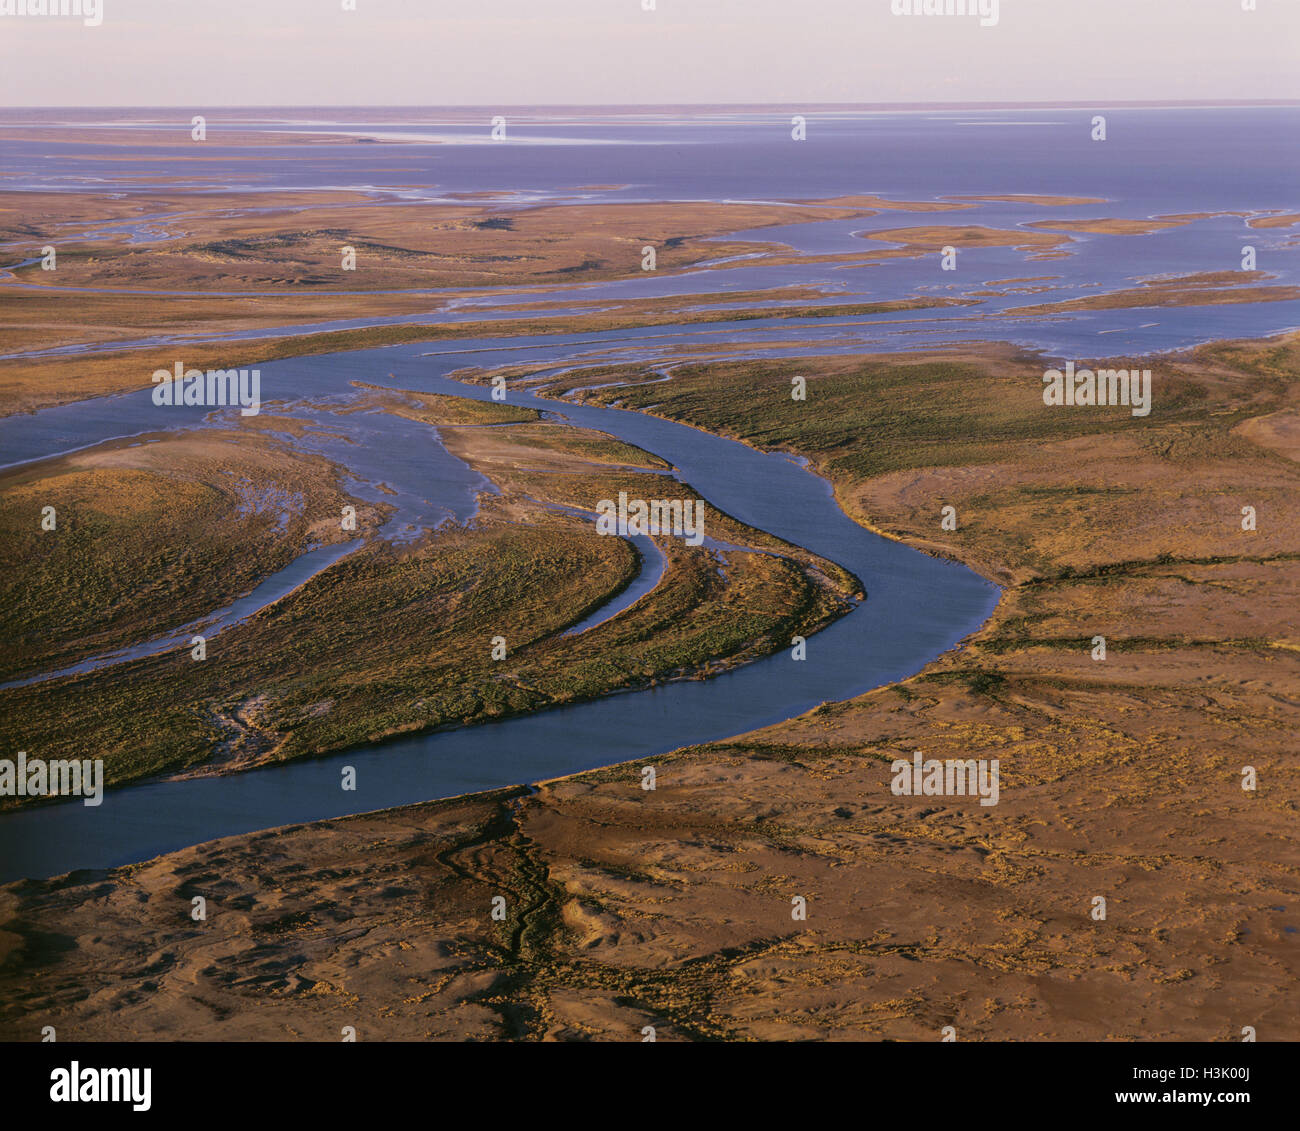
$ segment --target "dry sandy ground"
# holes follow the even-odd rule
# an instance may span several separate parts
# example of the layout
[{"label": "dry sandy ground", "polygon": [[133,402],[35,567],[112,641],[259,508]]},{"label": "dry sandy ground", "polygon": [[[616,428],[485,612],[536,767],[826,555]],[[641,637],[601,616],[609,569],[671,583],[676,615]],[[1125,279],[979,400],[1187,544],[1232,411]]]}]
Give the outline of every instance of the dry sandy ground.
[{"label": "dry sandy ground", "polygon": [[[924,469],[836,487],[848,510],[923,546],[966,559],[1007,587],[995,617],[969,644],[910,680],[736,740],[659,759],[655,791],[642,790],[639,764],[614,768],[515,793],[476,797],[231,838],[132,867],[0,888],[0,1035],[32,1040],[48,1024],[64,1039],[337,1039],[348,1024],[364,1039],[639,1039],[648,1025],[663,1039],[935,1039],[951,1024],[961,1040],[1237,1040],[1248,1025],[1264,1040],[1300,1039],[1300,860],[1296,832],[1300,665],[1297,425],[1294,385],[1287,404],[1237,426],[1231,442],[1166,451],[1107,435],[1010,449],[998,465]],[[999,758],[1002,798],[987,809],[972,798],[895,798],[888,763],[917,749],[930,757]],[[955,534],[938,530],[935,500],[955,503],[964,522]],[[1252,380],[1224,372],[1208,377],[1250,400]],[[1241,530],[1241,503],[1258,506],[1259,529]],[[190,920],[192,896],[207,897],[207,921]],[[1093,636],[1107,636],[1107,659],[1091,658]],[[807,900],[807,919],[791,918],[794,897]],[[1241,788],[1245,766],[1258,774],[1254,792]],[[504,897],[505,921],[492,920],[495,896]]]}]

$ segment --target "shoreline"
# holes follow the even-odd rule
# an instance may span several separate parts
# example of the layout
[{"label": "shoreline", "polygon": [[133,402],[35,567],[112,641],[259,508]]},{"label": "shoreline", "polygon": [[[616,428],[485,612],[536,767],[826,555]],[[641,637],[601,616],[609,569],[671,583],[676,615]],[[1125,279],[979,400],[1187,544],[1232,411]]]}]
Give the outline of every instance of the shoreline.
[{"label": "shoreline", "polygon": [[[986,581],[998,594],[997,601],[984,622],[904,681],[921,676],[953,653],[962,651],[967,641],[985,630],[995,619],[1004,601],[1009,580],[983,562],[973,561],[941,543],[886,529],[855,507],[841,494],[842,485],[834,479],[824,461],[805,457],[805,467],[828,484],[834,504],[846,518],[875,536],[939,560],[945,560],[969,569]],[[720,663],[709,663],[707,672],[669,673],[649,679],[642,683],[616,688],[541,708],[540,713],[616,698],[623,694],[634,694],[654,687],[704,679],[754,663],[761,657],[729,658]],[[217,766],[167,771],[131,781],[118,789],[129,789],[175,781],[224,777],[258,769],[260,764],[249,766]],[[306,761],[323,761],[372,750],[382,751],[383,747],[407,741],[412,736],[404,731],[311,754]],[[539,710],[525,709],[493,717],[476,718],[467,722],[448,722],[415,733],[426,736],[451,733],[465,728],[536,716]],[[638,414],[693,428],[703,434],[740,444],[761,455],[779,455],[780,451],[756,446],[743,436],[722,432],[714,433],[651,410],[636,410]],[[1256,348],[1269,343],[1281,345],[1295,335],[1283,334],[1261,339],[1220,340],[1210,344],[1216,349]],[[1017,350],[1011,343],[994,343],[991,349],[983,350],[958,347],[946,352],[951,356],[998,357]],[[929,356],[943,356],[946,351],[922,351],[916,354],[896,353],[869,356],[871,361],[897,363],[914,362]],[[61,804],[57,800],[45,798],[22,805],[7,805],[0,813],[0,819],[9,814]],[[555,397],[543,392],[538,399],[560,408],[573,404],[563,396]],[[406,806],[398,804],[324,820],[343,820],[363,812],[373,814]],[[29,467],[59,461],[66,457],[60,453],[21,467]],[[670,757],[679,750],[699,743],[688,743],[683,747],[664,751],[652,757]],[[545,780],[557,781],[591,772],[586,769]],[[1195,361],[1198,350],[1177,352],[1184,360]],[[484,791],[468,791],[455,797],[471,798],[482,792],[493,793],[495,788]],[[389,391],[389,387],[366,383],[361,386],[375,391]],[[543,381],[549,386],[561,373],[548,372]],[[302,822],[267,827],[278,829],[298,827]],[[870,587],[859,580],[866,592],[865,600],[870,600]],[[126,441],[107,441],[109,447]],[[739,738],[750,732],[745,730],[732,737]],[[827,626],[819,623],[814,634]],[[244,836],[257,835],[251,832],[236,835]],[[428,802],[412,802],[406,804],[419,805]],[[95,443],[90,450],[103,446]]]},{"label": "shoreline", "polygon": [[[733,675],[745,675],[746,680],[767,677],[746,674],[774,656],[765,649],[765,656],[751,659],[746,652],[743,661],[735,657],[723,662],[721,666],[715,661],[708,663],[702,671],[692,672],[679,679],[668,676],[647,681],[635,694],[644,695],[647,690],[657,689],[656,694],[664,694],[674,688],[687,688],[694,684],[709,688],[712,696],[715,679]],[[815,497],[824,499],[820,506],[833,508],[840,521],[859,534],[870,534],[842,511],[826,480],[818,473],[790,462],[780,455],[760,452],[749,445],[742,445],[741,450],[750,450],[759,461],[790,481],[806,485],[805,489]],[[451,736],[464,735],[482,729],[475,727],[465,728],[458,726],[450,727],[441,726],[431,731],[426,727],[410,732],[405,731],[393,734],[377,746],[373,736],[363,745],[367,752],[404,747],[413,742],[420,744],[435,736]],[[355,743],[333,747],[327,752],[314,753],[311,758],[275,763],[279,767],[286,769],[297,765],[334,763],[359,751]],[[582,696],[580,700],[571,698],[562,703],[551,704],[551,708],[572,709],[580,702],[585,707],[598,707],[605,703],[613,703],[611,709],[617,714],[624,710],[625,697],[607,692],[593,697]],[[615,425],[612,417],[609,422],[598,425],[643,449],[664,458],[662,453],[656,452],[653,443],[637,436],[636,431],[626,432],[627,424]],[[869,609],[871,618],[875,619],[883,613],[878,601],[873,605],[873,591],[879,588],[879,582],[874,583],[867,581],[866,601],[850,604],[846,611],[849,618],[861,613],[864,608]],[[501,722],[508,717],[513,721],[545,720],[547,726],[558,725],[550,719],[555,714],[554,710],[520,712],[508,711],[489,721]],[[810,554],[815,558],[826,556],[826,549],[818,550],[796,542],[784,546],[785,551],[792,552],[799,558],[807,558]],[[809,638],[817,649],[821,634],[844,622],[844,616],[829,621],[817,620],[817,628]],[[701,441],[713,440],[715,444],[725,445],[732,442],[723,437],[713,437],[699,429],[689,429],[692,445],[697,435]],[[728,515],[728,506],[712,500],[710,510],[730,525],[736,520]],[[699,724],[689,724],[683,719],[683,725],[696,725],[708,727],[703,733],[698,731],[687,742],[697,742],[716,730],[716,724],[701,720]],[[790,541],[778,533],[774,534],[769,525],[762,537],[779,548]],[[553,400],[538,400],[538,406],[547,409],[558,409],[562,407]],[[26,811],[34,811],[36,807],[26,806],[8,810],[6,817]],[[148,789],[142,782],[119,792],[120,798],[134,789]],[[688,470],[680,475],[684,481],[694,484],[695,476]],[[470,388],[456,382],[456,387],[464,395],[475,395]],[[566,416],[581,411],[575,405],[563,406]],[[828,560],[841,571],[846,568],[843,561],[836,561],[833,555]],[[703,484],[703,498],[710,498],[712,493],[709,485]],[[659,752],[675,749],[675,745],[665,743]],[[237,773],[221,779],[233,782],[240,777]],[[891,545],[905,546],[903,542],[883,540]],[[725,535],[725,525],[723,535],[730,541],[736,541],[735,535]],[[167,775],[170,781],[178,780],[174,773]],[[989,590],[995,594],[998,588],[992,585]],[[767,465],[769,458],[777,460],[774,464]],[[484,390],[477,393],[481,403]],[[706,671],[710,678],[700,681]],[[725,694],[721,689],[717,689],[716,696]],[[665,421],[672,428],[682,427]],[[849,573],[860,573],[849,566]],[[781,649],[776,648],[773,653],[779,656]],[[958,640],[954,640],[947,647],[955,646]],[[679,445],[687,442],[683,439],[676,441]],[[597,418],[603,422],[607,419],[601,416]],[[864,583],[860,579],[856,584],[860,586]],[[719,534],[715,523],[715,534]],[[209,776],[203,780],[214,780]]]},{"label": "shoreline", "polygon": [[[5,453],[7,666],[49,673],[111,654],[104,643],[164,640],[149,628],[259,593],[286,554],[349,538],[355,549],[203,643],[0,692],[29,762],[103,756],[103,808],[66,797],[1,798],[0,1039],[85,1041],[464,1041],[732,1041],[1200,1041],[1297,1039],[1300,767],[1289,753],[1300,719],[1300,278],[1285,136],[1297,125],[1298,99],[1269,109],[1108,112],[1104,104],[838,110],[516,113],[506,147],[489,147],[487,110],[302,112],[294,141],[270,117],[208,110],[209,150],[187,148],[188,113],[139,129],[45,128],[73,114],[0,110],[0,148],[23,177],[0,187],[0,444]],[[596,528],[597,501],[628,497],[709,511],[698,545],[657,537],[663,568],[645,593],[646,547]],[[149,373],[177,366],[263,369],[261,412],[151,405]],[[1137,369],[1130,399],[1113,376],[1103,405],[1046,400],[1042,379],[1070,367]],[[988,768],[992,789],[896,790],[898,761]]]},{"label": "shoreline", "polygon": [[[922,1040],[941,1016],[986,1039],[1215,1039],[1251,984],[1277,994],[1287,973],[1278,925],[1259,916],[1297,891],[1296,869],[1279,856],[1289,779],[1256,705],[1294,664],[1294,643],[1265,656],[1224,648],[1217,631],[1254,592],[1240,578],[1295,568],[1260,545],[1221,565],[1211,552],[1184,549],[1166,566],[1142,553],[1093,592],[1064,576],[1004,588],[991,621],[911,677],[727,740],[510,787],[223,837],[132,865],[0,886],[0,906],[71,934],[88,914],[113,938],[114,974],[75,975],[102,996],[50,1014],[82,1038],[150,1039],[174,995],[200,986],[228,1012],[217,1026],[168,1013],[170,1039],[261,1039],[288,1031],[310,1041],[348,1019],[373,1039],[514,1039],[581,1034],[612,1040],[651,1022],[669,1039],[850,1035]],[[915,745],[930,753],[1004,758],[1003,802],[978,820],[952,798],[887,804],[889,757]],[[1215,786],[1236,771],[1228,758],[1205,759],[1221,742],[1201,702],[1233,703],[1239,758],[1258,765],[1273,793],[1254,799]],[[166,927],[167,892],[201,890],[213,867],[231,885],[207,934]],[[1196,631],[1201,649],[1132,640],[1103,622],[1111,585],[1122,609],[1161,608],[1161,632]],[[254,964],[292,959],[292,982],[271,996],[229,975],[216,953]],[[1112,663],[1097,667],[1055,638],[1079,614],[1112,637]],[[1118,923],[1107,931],[1075,932],[1078,891],[1110,892]],[[1028,481],[1048,490],[1063,454],[1105,461],[1128,449],[1094,440],[1095,452],[1058,442]],[[513,912],[536,924],[520,937],[503,935],[485,912],[489,893],[505,892]],[[1194,960],[1224,923],[1252,926],[1209,972]],[[1007,635],[1031,596],[1060,610],[1008,650]],[[810,924],[791,924],[782,896],[790,889],[812,895]],[[1286,461],[1253,454],[1246,477],[1260,491],[1260,468],[1297,480]],[[782,988],[770,1021],[746,1006],[776,975]],[[1197,864],[1233,828],[1235,859],[1209,871]],[[1282,345],[1219,343],[1252,367]],[[821,983],[858,1002],[845,1016],[826,1015]],[[436,895],[418,900],[382,878],[395,870]],[[971,928],[959,939],[934,930],[940,908]],[[349,941],[318,910],[328,898],[359,938]],[[274,893],[257,886],[269,858],[285,869]],[[637,764],[658,767],[659,793],[641,792]],[[1278,1037],[1295,1029],[1275,1008],[1258,1015]],[[111,1004],[143,978],[155,986],[118,1010]],[[1137,716],[1126,703],[1149,680],[1157,687]],[[743,870],[759,863],[780,881],[772,891]],[[163,973],[145,971],[160,944],[174,957]],[[1005,672],[977,693],[969,672]],[[331,869],[346,877],[348,891],[320,885]],[[1181,817],[1190,805],[1205,815],[1194,832]],[[1273,865],[1259,872],[1259,846],[1271,845]],[[52,1011],[43,974],[31,992]],[[859,495],[832,480],[838,499]],[[480,975],[496,988],[484,1003]],[[1081,987],[1097,1009],[1079,1009]],[[688,992],[703,977],[707,999]],[[249,909],[231,914],[242,892]]]}]

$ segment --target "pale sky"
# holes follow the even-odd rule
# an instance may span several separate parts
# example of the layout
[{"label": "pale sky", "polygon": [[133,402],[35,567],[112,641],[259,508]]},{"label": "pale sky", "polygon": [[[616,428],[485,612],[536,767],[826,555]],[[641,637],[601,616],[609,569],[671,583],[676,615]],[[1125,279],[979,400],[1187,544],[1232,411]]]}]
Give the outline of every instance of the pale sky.
[{"label": "pale sky", "polygon": [[86,28],[78,18],[0,14],[0,106],[471,105],[924,102],[1300,99],[1300,0],[1255,0],[1256,11],[1243,11],[1243,0],[999,0],[997,26],[981,27],[976,16],[893,16],[890,0],[656,0],[653,12],[630,0],[356,0],[356,11],[343,11],[343,0],[102,0],[102,24]]}]

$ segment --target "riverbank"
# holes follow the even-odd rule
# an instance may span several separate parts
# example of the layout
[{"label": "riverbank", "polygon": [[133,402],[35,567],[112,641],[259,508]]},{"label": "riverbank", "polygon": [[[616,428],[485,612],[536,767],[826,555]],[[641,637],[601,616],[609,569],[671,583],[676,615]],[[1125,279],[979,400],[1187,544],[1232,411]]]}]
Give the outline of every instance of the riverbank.
[{"label": "riverbank", "polygon": [[[46,758],[103,757],[107,784],[117,788],[155,775],[223,774],[586,700],[614,691],[721,672],[811,634],[852,608],[861,583],[831,562],[729,517],[651,454],[607,434],[539,418],[537,409],[364,385],[345,400],[250,418],[238,429],[149,437],[68,457],[74,466],[130,461],[140,500],[165,493],[172,525],[142,507],[86,515],[87,501],[40,480],[12,493],[14,508],[30,507],[32,491],[58,502],[74,548],[37,529],[17,549],[47,565],[42,587],[16,586],[6,611],[22,676],[92,657],[170,614],[169,628],[209,609],[197,602],[203,593],[237,595],[252,579],[226,569],[244,492],[289,499],[295,525],[336,541],[370,535],[352,552],[210,638],[203,661],[195,662],[188,637],[157,653],[95,664],[80,674],[0,690],[7,711],[24,720],[23,742]],[[333,458],[354,461],[357,448],[387,469],[389,512],[428,492],[433,471],[421,465],[402,481],[385,447],[418,442],[453,454],[477,497],[476,507],[433,529],[377,530],[372,503],[294,481],[244,455],[270,451],[292,469],[304,438],[334,433]],[[633,498],[702,499],[711,543],[692,546],[664,531],[655,538],[668,563],[661,581],[618,620],[575,636],[566,631],[616,598],[639,575],[639,554],[626,539],[600,537],[590,519],[559,508],[587,510],[623,491]],[[54,610],[74,608],[77,593],[111,587],[117,599],[100,610],[97,631],[65,641],[59,653],[35,653],[25,641]],[[176,541],[175,525],[188,532],[185,577],[121,567],[99,576],[115,560],[86,544],[130,547],[130,562],[164,560]],[[223,464],[207,468],[206,496],[193,501],[173,487],[182,468],[205,460],[224,436]],[[340,502],[352,502],[362,523],[353,534],[341,533]],[[318,474],[344,482],[351,466],[317,462]],[[305,547],[288,537],[273,563],[281,566]],[[21,467],[5,478],[26,484],[33,472]],[[152,611],[148,623],[131,613],[137,603]],[[398,428],[388,416],[426,427]]]},{"label": "riverbank", "polygon": [[[648,1024],[664,1039],[936,1039],[951,1024],[961,1039],[1236,1039],[1248,1024],[1264,1039],[1295,1039],[1293,912],[1300,903],[1300,858],[1293,830],[1298,777],[1286,744],[1296,729],[1297,633],[1297,339],[1268,342],[1220,344],[1178,361],[1163,408],[1138,430],[1120,413],[1057,427],[1032,416],[1019,381],[1042,373],[999,352],[981,359],[803,359],[812,408],[786,435],[772,431],[765,391],[789,380],[752,364],[711,366],[652,387],[588,391],[806,456],[828,473],[846,510],[918,545],[968,561],[1008,587],[991,621],[966,644],[910,678],[729,741],[550,781],[531,794],[512,790],[233,837],[130,867],[4,887],[0,990],[5,1030],[25,1039],[50,1022],[64,1039],[335,1039],[342,1024],[356,1025],[360,1039],[639,1039]],[[928,757],[999,758],[1002,799],[989,809],[972,799],[892,795],[890,762],[918,748]],[[890,413],[961,411],[964,445],[932,443],[890,423]],[[209,898],[207,923],[187,919],[191,896]],[[941,529],[938,503],[956,507],[957,530]],[[982,395],[955,404],[942,393],[978,387]],[[908,390],[895,399],[861,395],[868,388]],[[1257,508],[1256,529],[1243,530],[1241,506]],[[644,764],[656,766],[656,789],[642,789]],[[1245,765],[1259,777],[1255,791],[1241,789]],[[807,900],[807,919],[791,918],[794,897]],[[505,898],[506,920],[491,918],[494,896]]]}]

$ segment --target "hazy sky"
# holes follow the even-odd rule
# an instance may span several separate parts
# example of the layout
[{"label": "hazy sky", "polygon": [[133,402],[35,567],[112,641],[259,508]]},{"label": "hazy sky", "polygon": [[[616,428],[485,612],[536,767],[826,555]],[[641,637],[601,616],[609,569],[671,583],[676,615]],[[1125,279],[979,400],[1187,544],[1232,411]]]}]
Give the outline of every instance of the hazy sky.
[{"label": "hazy sky", "polygon": [[440,105],[762,103],[1300,98],[1300,0],[1256,0],[1257,11],[1243,11],[1243,0],[999,0],[997,26],[981,27],[976,17],[892,15],[891,0],[654,0],[655,11],[643,11],[643,0],[356,0],[356,11],[343,11],[343,0],[103,0],[102,25],[88,28],[72,17],[0,15],[0,93],[4,105]]}]

